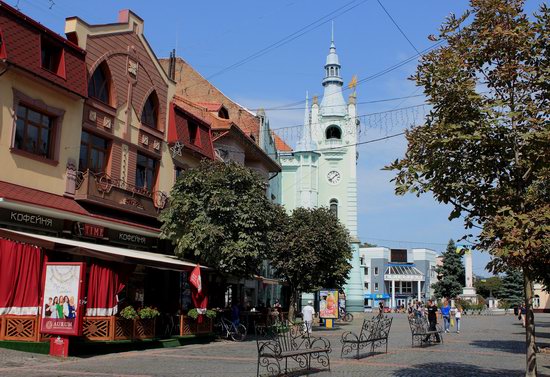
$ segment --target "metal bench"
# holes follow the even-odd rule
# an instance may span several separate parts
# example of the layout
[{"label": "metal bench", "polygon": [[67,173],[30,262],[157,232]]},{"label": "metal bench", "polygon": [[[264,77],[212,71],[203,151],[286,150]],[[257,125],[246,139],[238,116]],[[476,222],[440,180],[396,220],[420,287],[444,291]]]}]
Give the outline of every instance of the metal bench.
[{"label": "metal bench", "polygon": [[424,316],[422,317],[416,317],[408,319],[412,337],[412,347],[415,347],[415,342],[421,346],[424,344],[431,343],[433,337],[437,334],[439,334],[439,338],[441,343],[443,343],[443,329],[437,324],[435,330],[430,330],[429,323],[426,317]]},{"label": "metal bench", "polygon": [[374,352],[376,348],[385,346],[385,351],[387,354],[388,338],[392,322],[392,318],[388,318],[383,316],[378,316],[371,319],[364,319],[359,335],[349,331],[342,334],[341,342],[342,344],[341,357],[356,351],[356,358],[359,359],[360,350],[361,350],[370,346],[370,352]]},{"label": "metal bench", "polygon": [[294,360],[301,369],[311,370],[311,361],[314,360],[324,368],[330,369],[329,353],[331,352],[331,347],[328,339],[321,337],[315,337],[303,331],[303,326],[294,324],[286,321],[273,324],[267,328],[258,326],[256,329],[256,337],[258,357],[257,362],[257,376],[260,376],[260,367],[265,368],[270,376],[275,376],[288,373],[288,359]]}]

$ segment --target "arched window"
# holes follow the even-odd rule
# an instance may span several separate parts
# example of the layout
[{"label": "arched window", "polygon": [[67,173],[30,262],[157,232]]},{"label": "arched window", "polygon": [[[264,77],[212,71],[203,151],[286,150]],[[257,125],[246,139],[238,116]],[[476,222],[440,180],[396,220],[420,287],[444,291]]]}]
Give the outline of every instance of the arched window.
[{"label": "arched window", "polygon": [[104,61],[96,68],[89,81],[88,86],[88,96],[99,100],[105,103],[110,104],[110,76],[107,65]]},{"label": "arched window", "polygon": [[326,129],[326,139],[341,139],[341,131],[339,127],[334,125],[330,126]]},{"label": "arched window", "polygon": [[330,202],[329,208],[331,212],[336,216],[334,217],[338,217],[338,200],[336,199],[331,199]]},{"label": "arched window", "polygon": [[533,308],[535,308],[535,309],[540,307],[540,296],[538,295],[534,295],[533,302]]},{"label": "arched window", "polygon": [[144,105],[141,117],[141,123],[153,128],[157,128],[158,116],[158,107],[159,102],[156,93],[153,91],[149,96],[146,101]]}]

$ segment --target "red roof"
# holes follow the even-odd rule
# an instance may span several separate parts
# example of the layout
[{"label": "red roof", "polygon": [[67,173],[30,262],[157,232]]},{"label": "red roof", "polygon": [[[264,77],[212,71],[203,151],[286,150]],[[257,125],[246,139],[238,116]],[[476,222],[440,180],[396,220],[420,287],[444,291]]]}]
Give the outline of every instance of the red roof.
[{"label": "red roof", "polygon": [[130,222],[113,218],[106,216],[94,214],[88,211],[73,199],[58,195],[6,182],[0,180],[0,198],[16,201],[33,205],[45,207],[53,209],[91,217],[111,221],[158,232],[157,228],[152,227]]},{"label": "red roof", "polygon": [[[170,108],[168,134],[168,142],[173,143],[179,141],[183,143],[185,148],[189,149],[207,158],[214,159],[214,154],[211,133],[210,131],[213,118],[206,109],[190,102],[175,95]],[[195,143],[192,142],[189,127],[189,120],[195,121],[198,126]]]},{"label": "red roof", "polygon": [[197,102],[197,104],[202,106],[208,110],[210,112],[217,112],[221,109],[223,105],[221,103],[203,102]]},{"label": "red roof", "polygon": [[[85,60],[86,52],[73,43],[23,14],[0,0],[0,27],[3,45],[0,54],[11,65],[35,77],[39,77],[83,98],[87,97],[87,77]],[[64,52],[60,55],[57,73],[50,71],[42,67],[41,56],[41,46],[40,39],[45,35],[51,44]]]},{"label": "red roof", "polygon": [[286,144],[284,140],[278,136],[275,132],[272,131],[272,134],[274,138],[277,151],[289,152],[292,151],[292,148]]}]

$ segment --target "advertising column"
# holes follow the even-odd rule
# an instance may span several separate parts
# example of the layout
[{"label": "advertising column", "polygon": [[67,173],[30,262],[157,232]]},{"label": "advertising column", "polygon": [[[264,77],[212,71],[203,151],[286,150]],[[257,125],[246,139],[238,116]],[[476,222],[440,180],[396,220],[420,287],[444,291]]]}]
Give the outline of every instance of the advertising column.
[{"label": "advertising column", "polygon": [[81,302],[85,272],[85,263],[61,263],[53,262],[51,263],[46,263],[44,281],[44,290],[42,300],[42,305],[40,327],[40,332],[47,334],[57,335],[57,337],[52,337],[50,344],[50,354],[57,356],[68,357],[68,336],[81,336],[83,310]]}]

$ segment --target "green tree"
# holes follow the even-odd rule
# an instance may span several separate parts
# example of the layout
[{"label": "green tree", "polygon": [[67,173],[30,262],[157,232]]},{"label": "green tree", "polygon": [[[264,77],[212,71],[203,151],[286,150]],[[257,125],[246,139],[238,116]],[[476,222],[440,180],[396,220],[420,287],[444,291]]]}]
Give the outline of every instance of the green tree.
[{"label": "green tree", "polygon": [[549,150],[550,134],[549,108],[550,102],[550,10],[544,3],[531,19],[524,13],[522,0],[470,0],[470,8],[460,17],[450,15],[437,36],[431,38],[445,43],[423,57],[413,78],[421,86],[432,108],[424,124],[407,131],[408,148],[404,158],[391,164],[388,168],[396,170],[396,194],[411,192],[419,195],[430,191],[437,201],[454,206],[448,219],[463,218],[466,229],[478,228],[482,231],[473,240],[475,248],[488,251],[495,257],[488,267],[495,273],[511,268],[523,269],[526,307],[527,376],[536,376],[536,362],[533,313],[531,308],[533,281],[549,278],[545,269],[550,263],[549,221],[550,217],[550,153],[543,152]]},{"label": "green tree", "polygon": [[513,305],[517,305],[521,304],[524,299],[523,284],[523,273],[519,270],[509,270],[505,275],[502,281],[502,287],[500,295],[502,299],[506,300],[509,304]]},{"label": "green tree", "polygon": [[[482,278],[478,279],[474,282],[474,286],[478,294],[486,298],[490,296],[497,298],[501,298],[502,296],[501,292],[503,283],[501,278],[498,276],[493,276],[488,278]],[[520,289],[522,286],[520,284]]]},{"label": "green tree", "polygon": [[198,167],[182,172],[171,191],[169,207],[161,215],[161,236],[172,241],[175,246],[175,252],[178,257],[190,258],[217,269],[221,272],[243,277],[247,277],[257,272],[269,249],[268,234],[275,224],[275,213],[273,204],[266,198],[266,184],[259,175],[247,168],[232,162],[228,163],[215,162],[204,160]]},{"label": "green tree", "polygon": [[454,241],[451,239],[448,243],[446,251],[442,255],[442,265],[436,268],[436,272],[438,276],[438,281],[433,284],[436,298],[454,298],[461,294],[465,279],[465,271],[462,259],[462,253],[457,253],[457,249]]},{"label": "green tree", "polygon": [[331,211],[325,208],[318,208],[312,209],[296,208],[290,216],[279,209],[277,229],[270,235],[273,245],[270,257],[272,266],[275,270],[277,275],[289,285],[290,291],[290,299],[289,318],[294,319],[300,292],[311,292],[323,288],[339,288],[343,286],[348,276],[351,266],[349,262],[352,256],[349,232],[338,220]]}]

